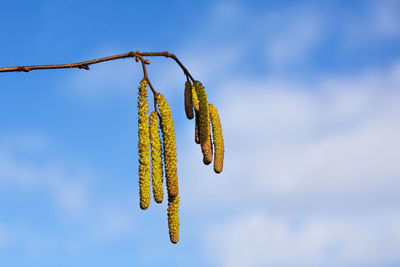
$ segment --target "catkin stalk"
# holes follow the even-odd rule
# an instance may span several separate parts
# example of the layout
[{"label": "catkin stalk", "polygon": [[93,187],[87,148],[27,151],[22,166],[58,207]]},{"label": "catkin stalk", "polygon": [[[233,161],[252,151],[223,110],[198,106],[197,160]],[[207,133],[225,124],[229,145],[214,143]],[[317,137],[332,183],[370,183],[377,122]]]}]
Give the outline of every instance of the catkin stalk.
[{"label": "catkin stalk", "polygon": [[139,165],[139,186],[140,204],[140,208],[144,210],[147,209],[150,203],[150,141],[149,133],[148,116],[147,89],[147,83],[144,78],[140,83],[138,95],[138,143]]},{"label": "catkin stalk", "polygon": [[162,152],[161,143],[159,132],[157,112],[153,111],[149,118],[149,127],[151,150],[151,174],[152,180],[153,194],[154,200],[158,203],[162,203],[163,197],[163,187],[162,189],[163,178]]},{"label": "catkin stalk", "polygon": [[171,197],[176,197],[178,194],[178,188],[177,165],[176,142],[175,138],[174,127],[172,118],[170,108],[162,94],[158,93],[156,97],[156,101],[161,115],[161,127],[163,139],[164,160],[166,180],[168,196]]},{"label": "catkin stalk", "polygon": [[222,132],[222,128],[219,115],[217,110],[213,104],[210,104],[209,106],[211,122],[212,126],[212,130],[214,149],[214,171],[217,173],[221,173],[223,168],[224,156],[224,141]]}]

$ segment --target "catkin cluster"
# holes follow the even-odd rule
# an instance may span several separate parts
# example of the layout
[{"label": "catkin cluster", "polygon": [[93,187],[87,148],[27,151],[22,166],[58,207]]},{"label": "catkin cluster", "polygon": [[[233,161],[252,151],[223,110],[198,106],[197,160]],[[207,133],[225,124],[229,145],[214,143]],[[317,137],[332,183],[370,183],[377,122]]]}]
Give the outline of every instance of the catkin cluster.
[{"label": "catkin cluster", "polygon": [[[185,107],[186,114],[191,113],[186,110],[190,108],[193,113],[194,109],[195,125],[195,142],[201,145],[201,148],[203,156],[203,162],[207,165],[211,163],[213,159],[213,148],[214,150],[214,171],[218,173],[222,172],[224,157],[224,144],[221,124],[218,112],[214,105],[208,103],[208,98],[204,87],[201,82],[195,81],[192,87],[191,94],[191,101],[187,100],[187,89],[189,86],[187,81],[185,85]],[[192,103],[191,108],[186,104],[187,102]],[[212,127],[212,136],[211,138],[210,123]]]},{"label": "catkin cluster", "polygon": [[[158,203],[162,203],[164,197],[163,192],[163,165],[168,196],[168,206],[167,210],[169,234],[172,243],[177,243],[179,240],[179,202],[180,200],[178,186],[176,144],[174,128],[170,107],[162,94],[154,91],[155,109],[148,117],[147,88],[147,83],[144,78],[140,83],[139,89],[138,106],[139,144],[138,143],[139,159],[139,178],[140,208],[147,209],[150,203],[150,162],[151,164],[151,175],[154,201]],[[188,79],[185,84],[184,100],[186,117],[189,119],[195,118],[195,142],[200,144],[203,156],[203,161],[207,166],[214,160],[214,171],[220,174],[223,168],[224,154],[224,143],[220,118],[217,110],[214,105],[208,103],[208,98],[204,87],[198,80],[192,84]]]},{"label": "catkin cluster", "polygon": [[[164,198],[163,181],[163,174],[165,178],[168,198],[168,206],[167,210],[170,241],[176,244],[179,240],[179,213],[180,197],[178,187],[176,143],[174,128],[170,107],[163,95],[157,92],[153,87],[148,77],[146,67],[151,62],[143,58],[149,56],[162,56],[173,59],[181,68],[186,76],[187,80],[185,84],[184,99],[186,118],[191,119],[195,118],[195,143],[200,144],[204,163],[208,166],[214,159],[214,172],[222,173],[224,157],[224,143],[220,118],[217,110],[213,105],[208,103],[208,97],[204,87],[201,82],[195,80],[174,54],[167,52],[151,52],[143,53],[132,51],[128,53],[72,64],[32,66],[0,68],[0,72],[17,71],[28,71],[37,69],[76,68],[89,70],[89,65],[111,60],[132,57],[137,62],[141,62],[144,76],[138,87],[138,98],[137,102],[138,114],[138,159],[139,163],[138,170],[139,186],[140,208],[144,210],[149,207],[151,199],[151,185],[155,203],[162,203]],[[149,117],[147,88],[148,84],[154,96],[154,110]]]},{"label": "catkin cluster", "polygon": [[[167,213],[170,239],[173,244],[179,242],[179,200],[177,170],[177,166],[176,143],[173,123],[170,108],[165,99],[160,93],[155,94],[155,99],[160,115],[160,121],[159,123],[157,111],[153,111],[149,117],[148,114],[147,91],[147,82],[143,79],[140,84],[139,89],[138,103],[139,141],[138,149],[139,153],[139,180],[140,208],[147,209],[150,203],[150,147],[151,149],[151,173],[154,201],[161,204],[163,200],[163,162],[165,167],[165,173],[168,196],[168,208]],[[159,128],[163,136],[161,141]]]}]

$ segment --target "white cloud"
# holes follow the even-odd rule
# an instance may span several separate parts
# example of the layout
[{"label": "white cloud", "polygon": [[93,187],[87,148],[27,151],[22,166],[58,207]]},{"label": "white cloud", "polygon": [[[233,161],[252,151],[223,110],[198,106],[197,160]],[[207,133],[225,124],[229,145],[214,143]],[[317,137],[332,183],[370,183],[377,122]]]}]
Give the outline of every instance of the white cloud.
[{"label": "white cloud", "polygon": [[[292,198],[300,196],[307,198],[341,194],[346,193],[350,198],[352,194],[380,193],[400,187],[397,177],[400,171],[395,159],[400,157],[400,142],[395,141],[400,132],[400,128],[396,122],[400,112],[399,106],[400,97],[394,68],[389,74],[377,73],[351,78],[331,78],[323,79],[310,86],[320,88],[313,91],[303,89],[306,85],[293,84],[268,80],[254,81],[244,80],[233,80],[224,85],[221,90],[226,95],[219,104],[225,134],[226,148],[226,163],[225,173],[217,177],[206,175],[208,168],[199,170],[204,178],[196,180],[187,190],[194,190],[190,195],[202,198],[208,194],[214,197],[234,200],[240,190],[248,189],[239,196],[250,198],[255,195],[261,198],[266,192]],[[192,144],[182,145],[191,148],[185,154],[199,153]],[[197,169],[198,163],[184,162]],[[225,192],[218,191],[225,186]],[[231,172],[231,166],[236,166]]]},{"label": "white cloud", "polygon": [[218,224],[207,232],[206,245],[210,253],[220,266],[241,266],[246,267],[257,266],[335,266],[374,265],[378,262],[396,260],[398,256],[397,252],[400,248],[400,238],[392,233],[398,233],[400,229],[397,225],[393,227],[394,217],[386,215],[371,221],[356,217],[348,218],[313,217],[293,223],[290,219],[272,217],[261,212],[244,213],[235,219]]},{"label": "white cloud", "polygon": [[[199,214],[210,214],[216,212],[236,214],[238,220],[224,219],[221,225],[208,218],[203,226],[207,233],[212,227],[212,239],[206,239],[206,244],[215,244],[213,258],[224,266],[259,266],[280,264],[291,267],[297,263],[307,266],[329,266],[328,262],[333,258],[343,265],[354,263],[393,260],[399,247],[397,217],[386,214],[399,214],[398,204],[400,200],[398,196],[400,167],[397,161],[400,156],[400,127],[397,122],[400,115],[400,96],[398,63],[388,69],[377,71],[367,71],[351,76],[334,76],[316,79],[310,83],[295,81],[289,82],[271,78],[262,80],[237,78],[221,84],[219,102],[215,103],[219,109],[224,130],[226,154],[223,174],[213,175],[211,166],[202,166],[200,148],[194,144],[192,136],[186,137],[180,147],[184,148],[179,162],[185,182],[181,185],[185,207]],[[291,218],[302,221],[304,225],[294,234],[290,228]],[[374,221],[379,218],[376,226],[362,221]],[[185,129],[186,134],[193,129]],[[242,214],[245,208],[249,213]]]},{"label": "white cloud", "polygon": [[[225,37],[239,28],[230,27],[227,33],[220,30],[228,20],[236,26],[234,18],[247,17],[246,25],[254,25],[235,39],[231,59],[220,58],[218,71],[209,71],[207,64],[198,64],[195,73],[202,73],[205,81],[216,78],[219,87],[212,100],[219,110],[224,130],[226,152],[224,170],[220,175],[213,174],[212,166],[203,166],[200,147],[193,142],[193,123],[189,122],[178,138],[179,158],[183,209],[199,217],[200,234],[215,266],[348,266],[367,265],[380,266],[382,262],[397,260],[400,246],[398,219],[400,198],[398,194],[400,187],[400,166],[397,161],[400,156],[399,125],[400,109],[399,62],[392,62],[390,67],[359,70],[343,75],[329,75],[318,72],[308,82],[286,75],[274,76],[274,70],[306,62],[326,36],[331,36],[333,27],[340,40],[357,36],[346,36],[348,29],[370,31],[369,27],[358,24],[357,17],[353,20],[343,17],[342,22],[332,21],[325,10],[290,9],[280,13],[265,13],[263,18],[246,14],[246,9],[228,8],[228,15],[210,22],[220,21],[214,28],[208,27],[195,40],[207,56],[208,40],[220,33]],[[271,69],[269,76],[259,77],[258,73],[233,75],[230,68],[245,58],[254,47],[260,48],[260,43],[264,43],[265,56]],[[396,16],[385,17],[390,8],[378,17],[369,15],[365,25],[374,24],[374,33],[363,32],[359,40],[378,41],[395,35]],[[193,66],[204,59],[193,53]],[[346,23],[346,28],[336,29],[339,23]],[[217,54],[225,50],[221,47],[212,51]],[[230,50],[230,39],[226,38],[226,47]]]}]

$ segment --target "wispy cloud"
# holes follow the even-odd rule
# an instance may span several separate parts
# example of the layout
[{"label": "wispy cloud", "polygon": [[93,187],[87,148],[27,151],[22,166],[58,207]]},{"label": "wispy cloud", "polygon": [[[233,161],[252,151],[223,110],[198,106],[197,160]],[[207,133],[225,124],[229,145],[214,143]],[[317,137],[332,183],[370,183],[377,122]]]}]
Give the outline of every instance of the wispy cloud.
[{"label": "wispy cloud", "polygon": [[[108,242],[123,238],[133,230],[133,218],[131,212],[131,201],[124,201],[120,202],[104,198],[100,200],[96,191],[96,183],[94,183],[94,177],[100,178],[98,174],[94,174],[90,167],[82,165],[78,166],[57,162],[57,156],[46,150],[42,150],[43,145],[38,146],[37,144],[50,144],[45,136],[38,134],[20,133],[20,143],[17,137],[5,139],[16,142],[4,142],[0,147],[0,183],[3,188],[10,188],[11,192],[16,192],[25,200],[24,194],[35,195],[38,199],[32,199],[33,204],[40,202],[39,195],[50,200],[49,206],[42,209],[50,208],[53,202],[56,208],[56,213],[49,215],[47,219],[52,220],[67,220],[71,225],[71,229],[67,232],[71,235],[55,234],[51,226],[47,231],[37,231],[28,223],[36,218],[21,215],[27,223],[19,223],[11,225],[4,222],[0,230],[0,248],[14,246],[25,249],[30,253],[41,253],[56,247],[73,250],[82,249],[88,245],[89,240]],[[33,158],[40,153],[43,160],[39,163],[34,161]],[[76,232],[85,232],[77,238]],[[18,152],[17,156],[13,155]]]},{"label": "wispy cloud", "polygon": [[[399,214],[397,191],[400,186],[397,177],[400,172],[396,159],[400,157],[400,144],[397,140],[400,130],[396,122],[400,115],[399,65],[395,62],[387,69],[363,69],[348,75],[323,74],[307,82],[298,79],[288,80],[273,76],[261,78],[257,76],[237,77],[220,82],[217,97],[224,129],[226,146],[226,160],[224,172],[220,175],[210,175],[211,167],[200,166],[200,151],[193,143],[192,138],[185,138],[180,147],[184,147],[183,155],[195,155],[182,158],[183,177],[189,177],[182,186],[186,196],[183,200],[189,209],[203,215],[218,212],[226,215],[226,209],[231,211],[221,225],[211,219],[204,219],[203,229],[209,235],[204,241],[207,247],[211,244],[213,260],[224,266],[257,266],[271,264],[329,265],[328,261],[343,264],[377,262],[395,260],[400,241],[397,234],[396,217],[392,214]],[[267,49],[270,62],[276,55],[276,64],[292,64],[310,53],[321,38],[321,28],[324,23],[318,16],[305,19],[300,14],[287,22],[288,27],[279,34],[269,38],[270,45]],[[358,220],[357,216],[366,220],[380,219],[374,225]],[[273,50],[274,42],[279,49],[289,48],[281,55]],[[295,232],[292,228],[293,221],[303,223]],[[304,33],[297,32],[297,26],[301,29],[307,28]],[[292,49],[296,44],[300,50]]]},{"label": "wispy cloud", "polygon": [[[204,196],[208,194],[222,198],[234,198],[240,189],[233,183],[228,183],[225,191],[217,193],[226,177],[237,177],[239,185],[243,186],[244,181],[242,175],[246,175],[246,183],[250,185],[255,182],[250,188],[257,189],[259,198],[266,192],[283,194],[287,197],[298,196],[295,192],[311,196],[313,192],[319,196],[329,193],[349,190],[354,193],[366,190],[371,191],[390,189],[397,184],[396,174],[400,172],[394,161],[398,153],[400,143],[394,141],[400,129],[395,122],[400,112],[398,108],[400,100],[397,82],[397,69],[396,65],[387,73],[383,72],[360,74],[353,77],[339,77],[323,78],[310,84],[292,83],[269,80],[232,80],[220,89],[226,95],[219,104],[226,134],[227,152],[227,165],[236,167],[232,173],[226,167],[226,174],[216,179],[205,174],[192,189]],[[248,198],[254,197],[254,190],[248,190]],[[313,87],[314,91],[304,90],[308,87]],[[209,184],[210,188],[198,189]],[[240,197],[245,197],[246,192],[242,192]],[[242,90],[246,87],[252,89]],[[184,152],[189,154],[197,152]]]},{"label": "wispy cloud", "polygon": [[258,212],[253,213],[245,212],[235,219],[230,221],[225,221],[208,232],[206,241],[209,246],[209,251],[216,261],[222,266],[264,266],[268,265],[291,266],[337,266],[374,265],[380,262],[399,260],[397,252],[400,248],[400,239],[392,233],[399,233],[398,217],[391,215],[381,216],[377,219],[353,216],[340,218],[336,217],[308,217],[303,220],[296,220],[284,219]]},{"label": "wispy cloud", "polygon": [[[210,218],[203,227],[213,238],[205,240],[205,244],[216,244],[212,254],[215,260],[225,266],[255,266],[273,264],[325,265],[332,260],[341,264],[376,262],[396,259],[400,241],[397,234],[396,217],[400,212],[396,204],[400,201],[397,192],[400,185],[398,178],[400,171],[397,161],[400,156],[399,127],[397,121],[400,114],[400,92],[398,84],[398,65],[394,64],[390,69],[372,72],[367,70],[351,77],[334,76],[317,79],[310,84],[292,83],[276,80],[247,80],[235,79],[228,82],[220,89],[225,96],[219,104],[225,134],[226,150],[225,170],[219,175],[211,175],[212,168],[201,166],[200,152],[191,139],[180,147],[186,147],[181,154],[195,156],[182,158],[183,177],[187,177],[183,189],[187,196],[184,200],[192,211],[196,209],[198,214],[231,211],[221,226]],[[305,224],[294,232],[291,228],[292,220]],[[357,216],[367,221],[379,219],[375,225],[358,221]],[[251,89],[243,90],[244,86]]]}]

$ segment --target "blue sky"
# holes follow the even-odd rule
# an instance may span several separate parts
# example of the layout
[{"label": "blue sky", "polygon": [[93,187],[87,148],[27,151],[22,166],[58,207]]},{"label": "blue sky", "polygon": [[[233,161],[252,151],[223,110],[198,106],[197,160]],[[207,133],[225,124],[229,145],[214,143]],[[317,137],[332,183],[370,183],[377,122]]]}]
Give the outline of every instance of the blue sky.
[{"label": "blue sky", "polygon": [[398,266],[400,246],[400,140],[400,3],[395,0],[371,1],[193,1],[20,1],[0,0],[0,67],[20,65],[69,63],[133,51],[168,51],[176,54],[194,76],[206,86],[209,99],[219,110],[224,130],[226,158],[223,174],[215,175],[210,166],[204,166],[199,148],[193,141],[193,122],[186,120],[183,107],[184,74],[172,60],[152,57],[148,72],[153,85],[165,95],[171,107],[177,137],[179,182],[181,201],[181,238],[177,245],[171,244],[168,237],[166,203],[157,206],[153,201],[147,211],[140,211],[137,176],[137,86],[142,76],[140,65],[129,59],[95,65],[89,70],[56,70],[0,74],[0,266],[230,266]]}]

